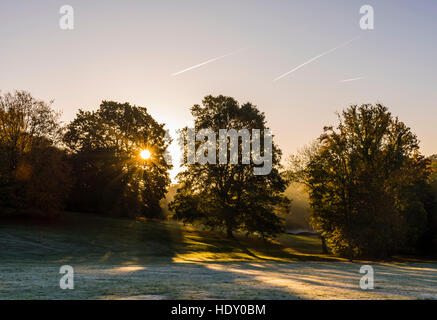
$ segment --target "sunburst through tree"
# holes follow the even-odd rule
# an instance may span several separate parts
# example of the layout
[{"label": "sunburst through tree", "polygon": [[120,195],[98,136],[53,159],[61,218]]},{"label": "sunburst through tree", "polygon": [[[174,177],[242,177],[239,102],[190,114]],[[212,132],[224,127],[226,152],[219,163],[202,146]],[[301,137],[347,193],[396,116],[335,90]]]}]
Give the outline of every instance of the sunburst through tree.
[{"label": "sunburst through tree", "polygon": [[172,167],[165,160],[164,155],[170,141],[165,135],[164,125],[157,122],[148,114],[146,108],[107,101],[103,101],[99,109],[93,112],[80,110],[74,120],[68,125],[64,140],[71,152],[71,159],[76,180],[71,199],[71,209],[86,211],[90,210],[105,213],[112,213],[124,216],[156,216],[160,214],[159,200],[165,196],[166,188],[170,182],[168,170]]}]

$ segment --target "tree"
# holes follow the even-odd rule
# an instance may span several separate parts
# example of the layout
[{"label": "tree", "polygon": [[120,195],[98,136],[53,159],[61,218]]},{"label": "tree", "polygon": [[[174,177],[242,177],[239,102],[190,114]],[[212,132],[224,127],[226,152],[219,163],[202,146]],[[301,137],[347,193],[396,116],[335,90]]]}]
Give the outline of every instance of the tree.
[{"label": "tree", "polygon": [[427,227],[433,210],[432,200],[425,200],[421,191],[428,186],[429,172],[429,161],[420,154],[417,138],[404,123],[393,117],[385,106],[377,105],[350,106],[340,114],[338,127],[325,127],[315,147],[309,148],[303,157],[293,158],[290,178],[305,183],[309,191],[311,206],[313,210],[312,222],[326,240],[327,244],[334,253],[348,256],[381,257],[389,256],[404,245],[415,246]]},{"label": "tree", "polygon": [[36,213],[40,216],[48,217],[59,214],[59,210],[63,209],[72,184],[71,169],[66,160],[66,155],[65,151],[52,145],[48,140],[41,140],[39,144],[34,144],[33,148],[24,156],[16,171],[17,186],[22,185],[21,192],[19,192],[16,201],[22,209],[32,210],[32,213]]},{"label": "tree", "polygon": [[[147,108],[132,106],[128,103],[120,103],[109,101],[103,101],[97,111],[79,111],[75,118],[68,126],[63,140],[71,152],[70,160],[76,180],[69,203],[70,207],[76,210],[97,212],[128,216],[139,216],[158,217],[160,213],[159,200],[165,196],[166,188],[170,183],[168,170],[173,166],[166,159],[166,149],[171,141],[166,135],[163,124],[159,124],[147,112]],[[148,150],[151,155],[150,159],[142,159],[139,154],[143,150]]]},{"label": "tree", "polygon": [[427,158],[431,161],[431,176],[430,181],[431,185],[427,184],[423,184],[419,185],[416,191],[419,197],[421,197],[424,207],[428,214],[427,217],[427,225],[426,230],[423,234],[418,241],[418,249],[422,252],[426,254],[432,254],[436,255],[437,251],[437,182],[437,155],[433,155]]},{"label": "tree", "polygon": [[[186,170],[178,174],[178,179],[180,187],[169,207],[174,213],[173,218],[188,223],[198,222],[212,229],[224,229],[229,238],[233,238],[233,231],[242,230],[249,234],[257,234],[263,237],[272,236],[282,231],[283,222],[278,213],[285,211],[289,201],[281,194],[285,191],[287,184],[279,172],[280,166],[281,150],[272,142],[272,169],[268,175],[255,175],[253,169],[258,166],[252,160],[247,164],[242,164],[242,145],[238,137],[238,162],[231,162],[230,156],[226,157],[226,161],[221,164],[185,163]],[[233,129],[237,131],[244,129],[260,129],[262,134],[266,134],[267,127],[264,114],[249,102],[241,106],[235,99],[221,95],[216,97],[206,96],[203,101],[203,106],[194,105],[191,110],[194,120],[195,132],[199,132],[203,129],[211,129],[218,137],[221,129]],[[227,143],[226,153],[230,155],[230,143]],[[211,156],[219,157],[219,151]],[[185,151],[185,160],[190,155]],[[186,136],[188,128],[183,129]],[[201,142],[197,141],[195,145],[199,146]],[[219,150],[218,144],[213,146]]]},{"label": "tree", "polygon": [[68,191],[70,177],[63,150],[58,148],[61,135],[61,129],[58,113],[54,111],[52,104],[33,98],[30,93],[23,91],[17,91],[0,95],[0,205],[6,212],[6,207],[15,216],[19,213],[34,213],[50,215],[62,208],[63,202]]},{"label": "tree", "polygon": [[431,160],[431,165],[432,173],[431,175],[432,185],[435,193],[437,194],[437,155],[435,154],[429,157],[430,162]]}]

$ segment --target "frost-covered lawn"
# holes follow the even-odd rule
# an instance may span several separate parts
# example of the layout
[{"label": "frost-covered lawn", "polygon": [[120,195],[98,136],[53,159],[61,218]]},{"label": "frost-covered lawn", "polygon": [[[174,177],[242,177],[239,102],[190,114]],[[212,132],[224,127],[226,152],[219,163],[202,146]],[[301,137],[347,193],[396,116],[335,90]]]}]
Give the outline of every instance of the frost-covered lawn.
[{"label": "frost-covered lawn", "polygon": [[437,299],[437,266],[432,264],[375,264],[375,290],[366,291],[359,289],[359,264],[339,262],[272,262],[204,263],[170,263],[146,265],[119,265],[95,264],[91,265],[73,264],[75,272],[75,290],[60,290],[59,285],[59,265],[23,264],[12,263],[0,265],[0,299],[6,299],[410,299],[414,298],[429,299]]},{"label": "frost-covered lawn", "polygon": [[[60,224],[48,226],[12,224],[0,225],[0,299],[412,299],[437,299],[437,264],[432,262],[402,263],[370,263],[375,269],[375,290],[360,290],[359,281],[362,275],[358,271],[364,262],[351,263],[320,254],[320,244],[316,238],[282,236],[276,245],[269,245],[241,237],[238,242],[223,240],[220,235],[195,231],[177,225],[102,218],[83,215],[70,216]],[[59,286],[59,268],[66,263],[74,268],[74,290],[62,290]]]}]

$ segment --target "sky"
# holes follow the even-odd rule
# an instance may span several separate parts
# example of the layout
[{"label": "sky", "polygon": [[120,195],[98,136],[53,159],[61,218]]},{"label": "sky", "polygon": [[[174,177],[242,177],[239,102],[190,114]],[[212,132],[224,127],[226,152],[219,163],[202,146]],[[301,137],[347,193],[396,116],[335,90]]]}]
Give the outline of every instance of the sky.
[{"label": "sky", "polygon": [[[436,88],[437,60],[437,0],[342,0],[260,1],[256,0],[220,1],[195,0],[153,1],[49,1],[1,0],[0,5],[0,91],[5,92],[17,89],[30,91],[37,98],[54,101],[55,109],[62,111],[62,120],[67,123],[73,119],[78,109],[96,110],[102,100],[112,100],[146,107],[152,116],[172,131],[193,123],[189,107],[201,103],[203,96],[221,94],[234,97],[241,103],[251,102],[266,114],[267,123],[286,157],[320,135],[324,126],[336,123],[336,113],[351,104],[383,103],[415,132],[421,141],[421,150],[426,155],[437,153],[437,92]],[[67,4],[74,8],[74,30],[63,30],[59,27],[60,7]],[[374,8],[374,30],[360,29],[360,7],[369,4]]]}]

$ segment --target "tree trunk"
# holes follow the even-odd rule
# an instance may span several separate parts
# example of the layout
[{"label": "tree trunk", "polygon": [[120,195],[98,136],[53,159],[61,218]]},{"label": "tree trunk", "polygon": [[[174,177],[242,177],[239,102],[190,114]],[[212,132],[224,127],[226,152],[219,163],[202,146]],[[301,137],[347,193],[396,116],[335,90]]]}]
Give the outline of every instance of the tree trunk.
[{"label": "tree trunk", "polygon": [[353,262],[353,250],[351,246],[349,248],[349,261],[352,262]]},{"label": "tree trunk", "polygon": [[324,254],[328,254],[328,250],[326,244],[325,237],[323,236],[319,236],[321,237],[322,245],[322,253]]},{"label": "tree trunk", "polygon": [[227,221],[226,224],[226,234],[228,239],[234,239],[233,231],[231,225],[229,221]]},{"label": "tree trunk", "polygon": [[226,232],[228,240],[229,239],[234,239],[234,237],[233,232],[231,228],[227,227]]}]

